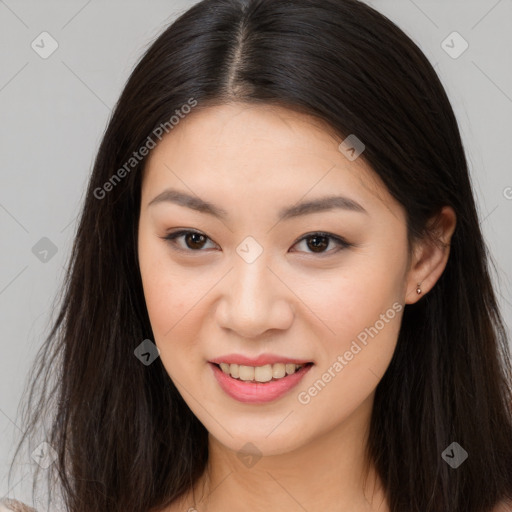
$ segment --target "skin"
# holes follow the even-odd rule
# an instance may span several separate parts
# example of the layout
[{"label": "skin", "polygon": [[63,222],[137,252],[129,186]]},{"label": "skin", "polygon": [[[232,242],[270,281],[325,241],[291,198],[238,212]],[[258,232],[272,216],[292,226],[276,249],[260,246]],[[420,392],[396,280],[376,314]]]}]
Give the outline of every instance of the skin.
[{"label": "skin", "polygon": [[[456,219],[453,210],[445,206],[437,218],[437,232],[445,247],[423,240],[417,242],[412,253],[408,255],[405,211],[361,157],[351,161],[337,148],[341,141],[318,120],[280,107],[235,103],[193,111],[163,139],[151,153],[143,176],[138,248],[145,298],[155,339],[163,365],[192,411],[209,431],[209,467],[196,487],[167,510],[223,511],[237,508],[255,512],[272,510],[309,511],[389,511],[380,481],[371,465],[365,481],[364,448],[376,388],[394,353],[404,306],[418,301],[433,287],[445,268]],[[215,380],[208,360],[232,352],[254,357],[265,352],[313,361],[314,365],[298,386],[281,398],[266,404],[243,404],[225,394]],[[351,346],[365,327],[373,326],[394,304],[401,308],[351,360],[306,405],[298,400]],[[362,205],[367,213],[338,209],[277,221],[278,210],[296,203],[330,194],[346,196]],[[230,217],[224,220],[169,202],[149,203],[169,186],[191,194],[225,209]],[[316,253],[311,238],[299,241],[304,235],[324,230],[355,245],[339,249],[334,239],[323,240],[330,245]],[[253,263],[247,263],[235,250],[248,235],[254,238],[264,251]],[[237,455],[248,441],[256,446],[262,458],[248,468]],[[202,232],[206,240],[182,237],[172,242],[162,238],[179,228]],[[423,293],[415,293],[419,282]]]}]

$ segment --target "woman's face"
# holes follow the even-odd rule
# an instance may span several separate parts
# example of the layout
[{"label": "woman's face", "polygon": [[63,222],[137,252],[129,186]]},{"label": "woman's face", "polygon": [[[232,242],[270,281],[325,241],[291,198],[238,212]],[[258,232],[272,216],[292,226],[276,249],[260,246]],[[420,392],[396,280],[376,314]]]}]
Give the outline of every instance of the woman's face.
[{"label": "woman's face", "polygon": [[312,118],[279,107],[233,104],[193,111],[167,134],[149,156],[143,179],[138,249],[145,298],[154,336],[164,367],[192,411],[216,440],[235,451],[250,442],[262,453],[270,455],[294,450],[370,411],[375,388],[387,368],[395,348],[404,304],[415,292],[416,284],[408,272],[406,219],[403,209],[390,195],[378,177],[358,158],[350,159],[337,147],[342,139],[336,140]]}]

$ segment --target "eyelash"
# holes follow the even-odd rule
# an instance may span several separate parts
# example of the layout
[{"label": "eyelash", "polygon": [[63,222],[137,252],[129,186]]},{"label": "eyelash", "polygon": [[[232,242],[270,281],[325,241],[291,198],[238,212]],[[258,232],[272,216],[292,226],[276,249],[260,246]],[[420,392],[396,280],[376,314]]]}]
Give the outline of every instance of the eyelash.
[{"label": "eyelash", "polygon": [[[325,232],[313,232],[305,235],[295,241],[293,245],[295,245],[303,241],[317,237],[322,238],[326,238],[333,241],[338,245],[338,249],[329,251],[316,253],[314,252],[307,252],[307,254],[317,255],[321,257],[335,253],[347,248],[354,246],[354,244],[350,243],[338,236]],[[201,249],[184,249],[176,246],[176,239],[189,234],[195,234],[204,236],[208,240],[212,240],[201,232],[190,230],[180,230],[169,234],[161,238],[171,243],[175,246],[174,249],[184,252],[205,252]]]}]

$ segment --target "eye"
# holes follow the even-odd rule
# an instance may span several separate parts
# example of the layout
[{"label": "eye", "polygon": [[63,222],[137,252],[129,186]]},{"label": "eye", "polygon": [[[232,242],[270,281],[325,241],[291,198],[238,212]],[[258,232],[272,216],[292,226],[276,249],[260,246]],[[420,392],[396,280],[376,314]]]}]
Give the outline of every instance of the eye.
[{"label": "eye", "polygon": [[[323,254],[336,252],[354,245],[337,236],[330,233],[322,232],[314,232],[305,235],[299,239],[293,244],[294,246],[302,242],[311,241],[305,245],[314,254]],[[204,248],[207,241],[211,239],[200,232],[188,230],[180,230],[176,232],[171,233],[162,238],[172,243],[179,250],[191,252],[200,252]],[[325,250],[329,245],[331,242],[338,247],[337,251],[332,249],[328,251]],[[178,247],[177,240],[183,237],[184,246]]]},{"label": "eye", "polygon": [[184,237],[185,248],[181,247],[177,247],[178,250],[199,252],[204,246],[205,241],[209,239],[207,236],[202,233],[194,231],[188,230],[181,230],[176,232],[169,234],[162,238],[169,241],[174,245],[177,245],[176,240],[180,238]]},{"label": "eye", "polygon": [[[310,249],[312,253],[319,254],[336,253],[343,249],[349,248],[354,245],[339,237],[330,233],[322,232],[316,232],[303,235],[294,245],[299,244],[297,243],[311,241],[305,246]],[[329,246],[331,240],[338,249],[326,251],[324,249]]]}]

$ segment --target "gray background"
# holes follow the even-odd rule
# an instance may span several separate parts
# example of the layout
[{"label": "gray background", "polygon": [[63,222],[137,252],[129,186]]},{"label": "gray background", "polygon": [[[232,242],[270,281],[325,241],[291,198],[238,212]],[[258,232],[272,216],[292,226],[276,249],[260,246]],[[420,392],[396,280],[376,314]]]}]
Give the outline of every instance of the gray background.
[{"label": "gray background", "polygon": [[[183,0],[151,1],[46,1],[0,0],[0,151],[1,157],[0,222],[1,227],[0,302],[2,337],[0,363],[0,497],[7,495],[29,502],[30,471],[36,463],[28,456],[8,488],[7,470],[21,427],[18,406],[33,358],[47,331],[53,310],[52,302],[59,287],[71,245],[77,215],[93,160],[111,111],[129,74],[142,52],[169,22],[196,2]],[[512,175],[509,153],[512,137],[512,65],[507,49],[512,48],[512,0],[433,1],[429,0],[375,0],[368,2],[395,22],[417,43],[434,65],[448,93],[460,124],[480,213],[483,231],[496,264],[495,280],[502,310],[510,332],[512,317],[510,277],[512,273],[512,249],[510,225],[512,218]],[[38,36],[47,31],[60,46],[45,60],[30,46],[34,40],[47,51],[51,42]],[[46,236],[58,250],[55,255],[34,254],[32,248]],[[458,58],[453,58],[442,48],[450,44],[452,52],[461,49],[460,41],[448,36],[456,30],[470,45]]]}]

